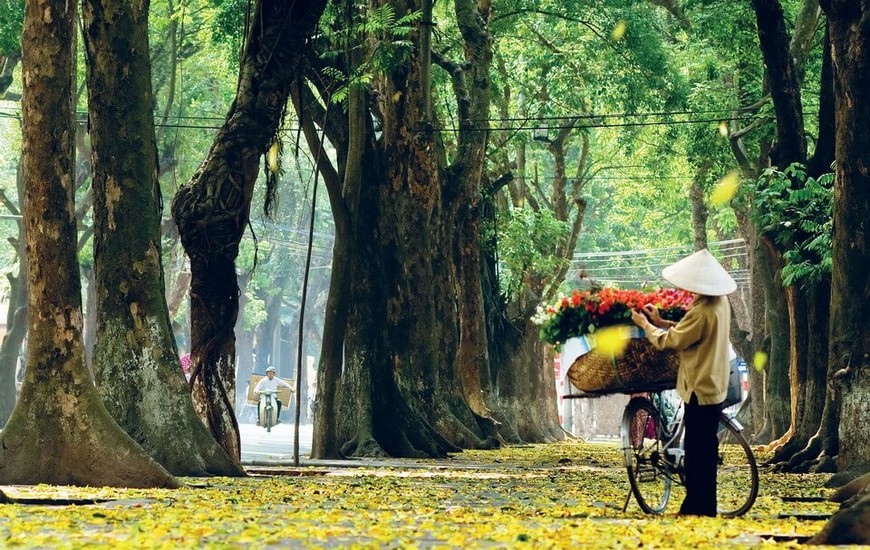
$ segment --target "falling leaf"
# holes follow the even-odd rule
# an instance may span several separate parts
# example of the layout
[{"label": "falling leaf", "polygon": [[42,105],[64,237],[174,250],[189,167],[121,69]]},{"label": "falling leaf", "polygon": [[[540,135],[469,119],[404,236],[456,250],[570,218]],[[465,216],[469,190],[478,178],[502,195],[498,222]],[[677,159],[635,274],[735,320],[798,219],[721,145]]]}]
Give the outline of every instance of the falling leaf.
[{"label": "falling leaf", "polygon": [[767,364],[768,358],[768,354],[763,351],[756,351],[753,358],[753,365],[757,372],[761,372]]},{"label": "falling leaf", "polygon": [[624,36],[626,32],[627,28],[626,24],[624,20],[619,20],[616,24],[613,29],[611,35],[613,40],[617,41],[621,40]]},{"label": "falling leaf", "polygon": [[717,207],[728,203],[735,195],[738,187],[739,179],[739,173],[736,171],[731,171],[719,180],[714,189],[710,197],[710,207]]},{"label": "falling leaf", "polygon": [[602,328],[595,332],[595,349],[600,353],[617,357],[623,354],[631,336],[630,328],[626,326],[619,325]]},{"label": "falling leaf", "polygon": [[729,135],[729,130],[726,122],[721,120],[718,126],[718,130],[721,136],[726,137],[730,136]]},{"label": "falling leaf", "polygon": [[279,143],[276,141],[272,143],[272,144],[268,151],[267,156],[267,161],[269,169],[273,174],[277,174],[280,170],[279,157],[279,153],[280,147]]}]

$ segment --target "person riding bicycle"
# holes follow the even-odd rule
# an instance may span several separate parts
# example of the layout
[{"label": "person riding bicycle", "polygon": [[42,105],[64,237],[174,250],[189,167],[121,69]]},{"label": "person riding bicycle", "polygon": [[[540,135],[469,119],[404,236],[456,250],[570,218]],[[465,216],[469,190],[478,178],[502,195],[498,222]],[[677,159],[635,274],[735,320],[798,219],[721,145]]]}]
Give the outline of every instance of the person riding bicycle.
[{"label": "person riding bicycle", "polygon": [[[270,366],[266,368],[266,375],[264,378],[260,379],[254,389],[254,393],[258,395],[267,391],[276,394],[275,400],[277,405],[276,419],[280,415],[282,403],[277,397],[277,391],[279,387],[286,387],[292,392],[294,391],[291,385],[276,376],[276,372],[274,367]],[[258,409],[258,424],[259,422],[259,407]]]},{"label": "person riding bicycle", "polygon": [[715,516],[717,512],[716,477],[718,453],[717,426],[722,405],[726,397],[729,378],[729,338],[731,309],[726,296],[737,289],[736,282],[708,250],[703,249],[665,268],[661,276],[676,286],[693,294],[693,303],[683,319],[676,323],[662,319],[657,308],[651,305],[644,306],[643,311],[631,310],[632,321],[643,329],[647,338],[655,348],[679,350],[679,366],[676,389],[685,403],[685,423],[684,454],[686,496],[680,508],[680,515]]}]

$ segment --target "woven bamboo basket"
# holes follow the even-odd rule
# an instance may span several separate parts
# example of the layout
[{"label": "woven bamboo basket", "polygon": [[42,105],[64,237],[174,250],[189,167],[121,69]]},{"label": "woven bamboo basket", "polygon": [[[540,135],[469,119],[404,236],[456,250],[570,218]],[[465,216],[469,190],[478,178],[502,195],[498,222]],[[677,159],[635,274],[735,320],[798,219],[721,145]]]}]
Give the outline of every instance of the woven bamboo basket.
[{"label": "woven bamboo basket", "polygon": [[656,349],[644,338],[631,338],[622,356],[616,357],[598,352],[594,348],[574,361],[567,372],[567,377],[577,389],[587,393],[631,393],[647,391],[659,391],[675,388],[679,363],[678,353],[672,350],[662,351]]}]

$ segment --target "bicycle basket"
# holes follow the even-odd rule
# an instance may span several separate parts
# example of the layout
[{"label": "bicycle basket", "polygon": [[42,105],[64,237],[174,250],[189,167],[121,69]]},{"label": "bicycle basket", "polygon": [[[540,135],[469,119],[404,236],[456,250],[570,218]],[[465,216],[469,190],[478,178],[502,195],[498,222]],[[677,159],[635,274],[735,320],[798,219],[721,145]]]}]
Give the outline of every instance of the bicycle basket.
[{"label": "bicycle basket", "polygon": [[671,350],[663,351],[655,349],[645,338],[631,338],[622,356],[616,357],[598,352],[594,348],[589,352],[577,358],[567,372],[567,377],[578,390],[589,393],[632,393],[644,391],[658,391],[675,388],[679,361],[678,353]]}]

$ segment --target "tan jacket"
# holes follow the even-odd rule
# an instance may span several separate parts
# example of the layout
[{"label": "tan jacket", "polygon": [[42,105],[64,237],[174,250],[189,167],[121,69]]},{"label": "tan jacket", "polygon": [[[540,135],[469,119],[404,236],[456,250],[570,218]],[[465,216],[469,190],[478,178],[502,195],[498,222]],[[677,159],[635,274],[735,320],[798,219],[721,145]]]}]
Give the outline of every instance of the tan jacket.
[{"label": "tan jacket", "polygon": [[667,330],[651,327],[646,332],[647,339],[658,349],[674,349],[679,351],[680,361],[677,382],[677,390],[684,401],[689,402],[692,392],[696,393],[699,405],[712,405],[722,403],[726,396],[729,377],[729,351],[730,307],[726,297],[698,296],[684,318],[675,326]]}]

